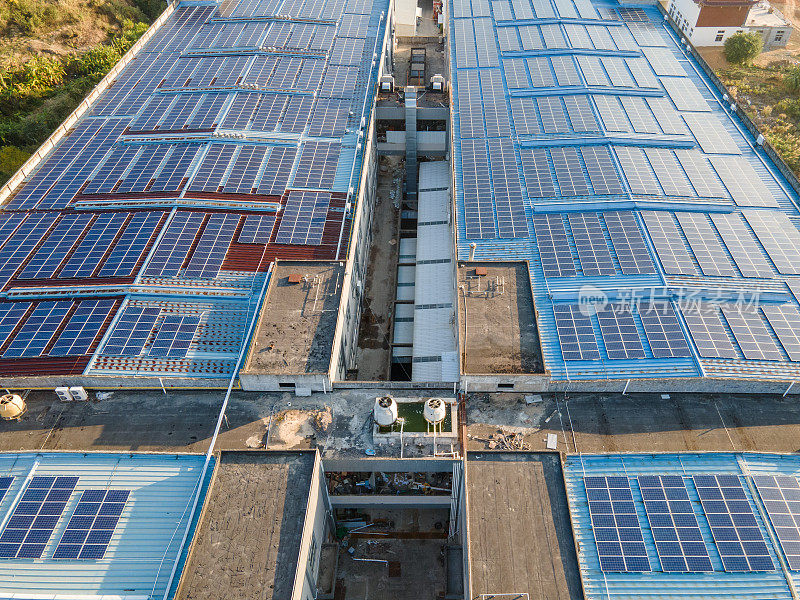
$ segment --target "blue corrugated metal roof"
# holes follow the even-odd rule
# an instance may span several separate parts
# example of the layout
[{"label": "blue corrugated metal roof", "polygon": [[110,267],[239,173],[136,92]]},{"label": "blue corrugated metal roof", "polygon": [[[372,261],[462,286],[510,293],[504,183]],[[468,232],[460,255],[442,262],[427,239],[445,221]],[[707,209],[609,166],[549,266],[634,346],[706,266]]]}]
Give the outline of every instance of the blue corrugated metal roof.
[{"label": "blue corrugated metal roof", "polygon": [[[180,548],[182,537],[202,471],[204,455],[76,453],[0,453],[0,476],[15,476],[11,487],[0,504],[0,522],[5,522],[29,476],[70,475],[80,478],[40,559],[0,559],[0,598],[37,598],[114,595],[119,597],[138,598],[162,597]],[[53,553],[80,497],[80,492],[86,489],[109,489],[130,490],[130,495],[104,558],[97,560],[53,560]]]},{"label": "blue corrugated metal roof", "polygon": [[[680,49],[679,40],[653,5],[636,6],[651,24],[653,41],[631,41],[631,48],[617,49],[608,32],[612,29],[634,31],[636,23],[626,23],[615,11],[622,5],[608,0],[547,0],[532,4],[534,13],[545,6],[545,13],[561,16],[511,21],[511,10],[531,12],[526,2],[505,9],[499,23],[493,16],[497,6],[475,0],[450,0],[450,51],[453,85],[453,160],[457,214],[458,257],[466,260],[471,242],[476,244],[476,260],[527,260],[530,264],[531,283],[539,317],[545,366],[554,379],[585,379],[714,376],[744,379],[796,379],[800,374],[800,364],[790,361],[750,361],[738,350],[738,358],[722,360],[699,358],[690,335],[684,330],[695,359],[657,359],[650,357],[634,361],[608,360],[599,331],[596,336],[602,360],[564,362],[552,315],[553,302],[574,302],[583,285],[594,285],[612,293],[656,289],[655,299],[673,300],[691,294],[693,299],[718,300],[717,289],[751,294],[762,287],[777,293],[774,297],[763,297],[761,302],[782,302],[799,306],[788,294],[787,277],[774,269],[770,279],[746,278],[738,273],[732,277],[706,276],[695,258],[696,275],[668,275],[661,270],[658,255],[645,225],[639,222],[657,272],[647,276],[622,274],[618,266],[615,277],[583,277],[579,259],[573,247],[576,277],[544,277],[532,223],[532,213],[566,213],[582,211],[645,210],[705,213],[741,213],[730,192],[727,198],[706,198],[701,196],[635,195],[614,152],[614,147],[695,148],[706,162],[707,155],[688,128],[685,134],[641,132],[621,133],[606,128],[592,97],[599,95],[609,98],[665,98],[683,123],[682,116],[702,114],[719,121],[777,202],[780,210],[797,224],[800,220],[795,193],[727,105],[694,60]],[[467,237],[464,182],[465,160],[461,153],[461,119],[471,119],[468,137],[491,139],[490,118],[508,113],[517,164],[499,167],[514,169],[522,186],[524,209],[530,232],[527,237],[483,239]],[[528,196],[519,148],[576,148],[593,146],[611,150],[613,175],[618,177],[625,193],[560,196],[560,191],[543,198]],[[519,114],[514,114],[512,99],[527,97],[540,99],[566,96],[586,97],[600,132],[570,130],[568,122],[555,133],[519,133]],[[635,77],[636,85],[611,81],[614,86],[593,84],[576,61],[577,85],[561,85],[548,71],[534,84],[534,66],[523,63],[512,90],[509,86],[509,60],[524,57],[615,57],[621,66],[620,79]],[[678,111],[663,87],[663,74],[641,49],[659,44],[684,68],[686,84],[693,85],[708,104],[710,112]],[[466,72],[499,72],[502,79],[505,107],[481,86],[469,96],[469,106],[460,107],[459,84],[466,85]],[[481,207],[498,223],[497,199],[504,192],[493,188],[496,165],[484,170],[481,159],[477,169]],[[582,42],[573,47],[567,25],[605,28],[609,46],[586,47]],[[545,35],[543,47],[535,26],[555,25],[554,37],[564,36],[566,48],[557,40],[550,48]],[[633,66],[626,67],[623,58],[640,60],[641,70],[658,86],[640,85]],[[532,39],[525,42],[516,32],[518,26],[534,26]],[[552,180],[561,186],[552,160],[547,159]],[[596,9],[603,11],[596,20],[583,18]],[[744,223],[756,246],[761,247],[749,225]],[[647,353],[648,340],[641,330],[641,340]],[[579,157],[580,168],[588,178],[585,162]],[[600,78],[604,77],[609,67],[599,66]],[[732,268],[736,269],[729,251],[725,251]],[[690,257],[695,251],[683,240]],[[529,69],[532,85],[526,85]],[[474,44],[476,55],[469,56]]]},{"label": "blue corrugated metal roof", "polygon": [[[770,550],[776,570],[769,572],[732,573],[723,571],[722,564],[695,488],[690,482],[686,486],[715,571],[710,573],[665,573],[660,570],[658,558],[636,478],[641,475],[678,475],[685,478],[700,474],[734,474],[740,476],[767,474],[800,476],[800,456],[747,453],[683,453],[679,454],[632,454],[574,455],[566,458],[564,474],[584,590],[588,600],[659,598],[665,600],[690,598],[707,600],[738,599],[792,599],[786,574],[781,570],[778,553],[781,549],[772,544],[770,538],[771,525],[763,520],[759,508],[760,500],[752,495],[747,485],[743,486],[753,509],[763,536]],[[604,573],[600,570],[583,479],[587,475],[621,475],[629,478],[651,566],[654,570],[648,573]],[[788,572],[788,577],[796,584],[800,583],[800,573]]]}]

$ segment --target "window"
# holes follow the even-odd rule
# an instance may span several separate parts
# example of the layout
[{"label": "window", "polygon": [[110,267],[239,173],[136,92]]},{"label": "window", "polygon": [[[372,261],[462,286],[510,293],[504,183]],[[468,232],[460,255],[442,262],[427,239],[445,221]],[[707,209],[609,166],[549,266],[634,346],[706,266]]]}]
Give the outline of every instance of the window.
[{"label": "window", "polygon": [[775,42],[779,42],[782,41],[782,34],[777,34],[774,39]]},{"label": "window", "polygon": [[716,37],[715,38],[715,42],[721,42],[723,39],[724,34],[722,33],[717,33]]}]

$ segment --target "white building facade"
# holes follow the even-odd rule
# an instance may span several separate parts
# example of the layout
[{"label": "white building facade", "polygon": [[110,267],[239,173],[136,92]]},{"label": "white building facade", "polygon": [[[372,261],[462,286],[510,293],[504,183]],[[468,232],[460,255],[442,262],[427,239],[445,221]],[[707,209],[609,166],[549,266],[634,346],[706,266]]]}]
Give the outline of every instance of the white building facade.
[{"label": "white building facade", "polygon": [[744,0],[670,0],[668,12],[686,38],[695,46],[721,46],[732,34],[756,32],[762,36],[765,50],[770,50],[786,46],[792,31],[791,25],[780,12],[776,10],[766,1],[756,2]]}]

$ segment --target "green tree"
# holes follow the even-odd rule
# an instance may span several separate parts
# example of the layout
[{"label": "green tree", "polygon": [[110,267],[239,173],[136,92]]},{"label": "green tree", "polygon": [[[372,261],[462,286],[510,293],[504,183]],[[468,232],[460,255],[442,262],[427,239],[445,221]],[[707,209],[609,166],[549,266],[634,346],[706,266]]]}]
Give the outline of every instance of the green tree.
[{"label": "green tree", "polygon": [[27,153],[14,146],[2,146],[0,149],[0,186],[9,179],[29,157]]},{"label": "green tree", "polygon": [[745,64],[750,63],[753,59],[759,55],[763,48],[763,39],[758,33],[736,33],[728,38],[725,42],[724,47],[724,53],[728,62],[736,64]]},{"label": "green tree", "polygon": [[796,91],[800,90],[800,65],[796,65],[791,67],[784,76],[784,82],[787,87],[791,90]]}]

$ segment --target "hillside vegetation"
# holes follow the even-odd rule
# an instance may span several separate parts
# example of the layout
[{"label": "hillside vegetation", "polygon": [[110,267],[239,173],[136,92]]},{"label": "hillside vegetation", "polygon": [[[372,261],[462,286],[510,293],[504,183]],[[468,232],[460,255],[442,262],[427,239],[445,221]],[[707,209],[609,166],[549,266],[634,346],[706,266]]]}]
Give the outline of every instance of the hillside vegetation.
[{"label": "hillside vegetation", "polygon": [[146,30],[149,25],[165,8],[164,0],[0,0],[0,184],[4,183],[30,155],[75,108],[83,98]]}]

